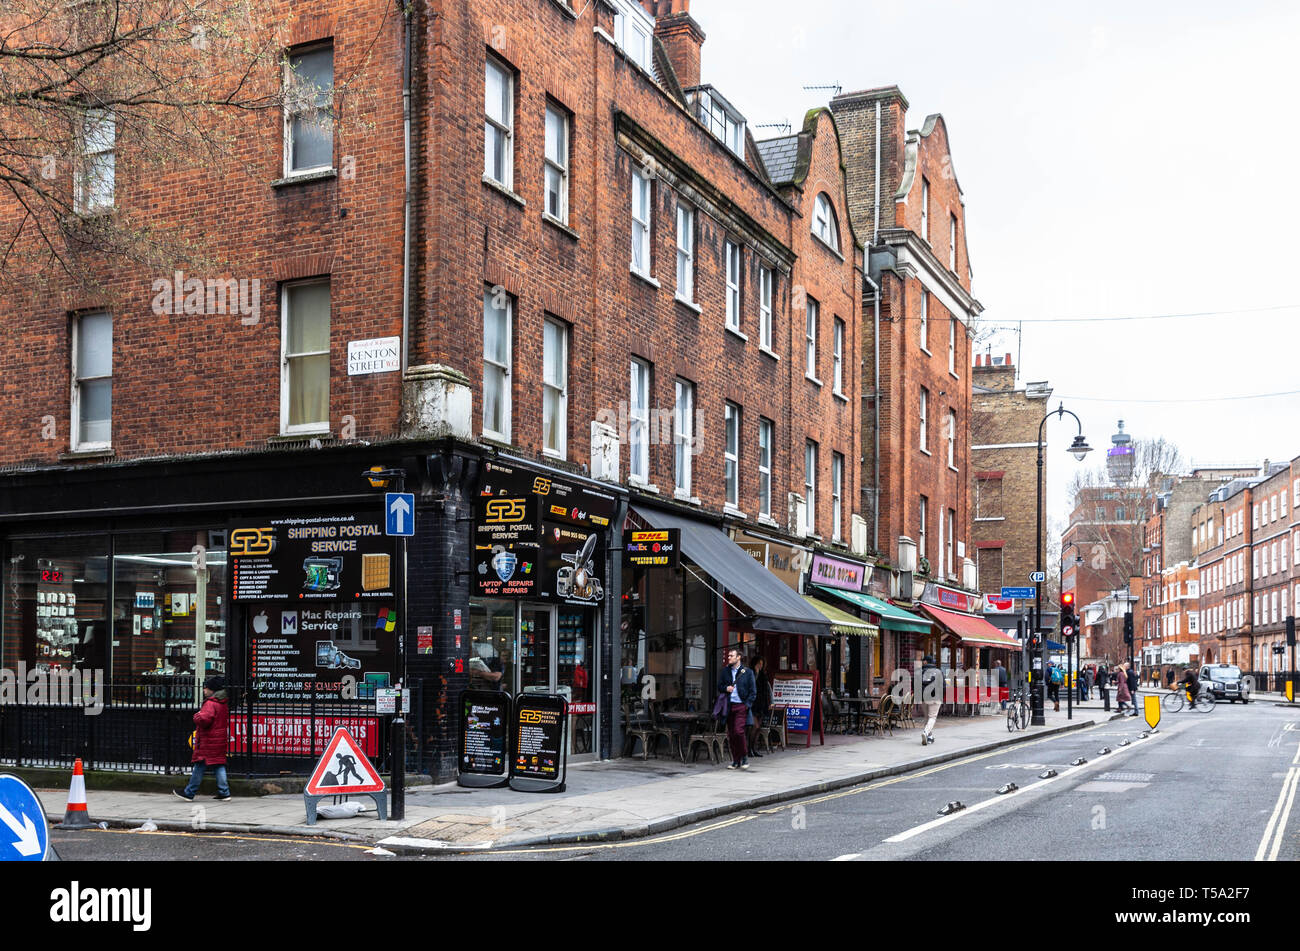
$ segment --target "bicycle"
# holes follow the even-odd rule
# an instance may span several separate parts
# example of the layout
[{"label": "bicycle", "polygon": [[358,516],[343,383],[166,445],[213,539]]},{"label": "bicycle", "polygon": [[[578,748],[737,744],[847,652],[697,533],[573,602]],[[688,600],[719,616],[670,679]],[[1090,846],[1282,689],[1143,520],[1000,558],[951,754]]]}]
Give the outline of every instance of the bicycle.
[{"label": "bicycle", "polygon": [[1012,693],[1007,710],[1007,728],[1009,732],[1026,729],[1029,724],[1031,717],[1030,707],[1025,688],[1022,686],[1015,689]]},{"label": "bicycle", "polygon": [[[1181,712],[1189,703],[1186,691],[1180,687],[1166,696],[1162,701],[1162,705],[1165,710],[1171,713]],[[1216,702],[1212,694],[1202,689],[1196,698],[1192,708],[1198,712],[1207,713],[1216,708]]]}]

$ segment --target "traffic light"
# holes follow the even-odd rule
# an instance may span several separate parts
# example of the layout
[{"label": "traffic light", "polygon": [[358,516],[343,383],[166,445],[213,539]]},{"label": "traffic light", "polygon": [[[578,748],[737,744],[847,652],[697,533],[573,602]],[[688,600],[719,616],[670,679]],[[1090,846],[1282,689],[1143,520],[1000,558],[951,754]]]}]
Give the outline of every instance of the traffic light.
[{"label": "traffic light", "polygon": [[1077,633],[1078,622],[1075,613],[1075,596],[1073,592],[1063,592],[1060,598],[1060,619],[1061,631],[1065,635],[1065,628],[1070,627],[1070,634]]},{"label": "traffic light", "polygon": [[1133,617],[1131,613],[1125,614],[1124,629],[1124,643],[1132,646],[1134,638],[1134,632]]},{"label": "traffic light", "polygon": [[1288,647],[1292,647],[1296,646],[1296,620],[1294,616],[1288,616],[1286,619],[1286,642]]}]

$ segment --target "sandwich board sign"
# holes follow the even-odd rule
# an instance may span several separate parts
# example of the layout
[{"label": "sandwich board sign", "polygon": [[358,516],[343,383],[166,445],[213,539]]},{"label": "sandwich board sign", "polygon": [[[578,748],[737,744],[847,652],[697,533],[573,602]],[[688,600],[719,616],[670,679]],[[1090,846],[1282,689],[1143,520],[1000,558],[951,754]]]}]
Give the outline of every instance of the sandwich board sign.
[{"label": "sandwich board sign", "polygon": [[304,791],[308,825],[314,825],[317,818],[316,809],[320,799],[334,796],[367,795],[374,800],[380,821],[386,821],[387,795],[385,784],[356,741],[345,728],[340,727],[336,731],[316,767]]},{"label": "sandwich board sign", "polygon": [[513,721],[513,741],[509,746],[511,757],[509,787],[517,791],[545,793],[565,792],[567,771],[567,701],[562,696],[527,694],[516,699]]},{"label": "sandwich board sign", "polygon": [[0,774],[0,861],[43,861],[48,858],[50,849],[49,829],[42,804],[30,787],[18,777],[8,774]]},{"label": "sandwich board sign", "polygon": [[500,691],[468,690],[461,694],[461,724],[458,755],[458,785],[474,788],[502,787],[509,784],[510,763],[509,758],[509,737],[512,725],[512,703],[509,695]]}]

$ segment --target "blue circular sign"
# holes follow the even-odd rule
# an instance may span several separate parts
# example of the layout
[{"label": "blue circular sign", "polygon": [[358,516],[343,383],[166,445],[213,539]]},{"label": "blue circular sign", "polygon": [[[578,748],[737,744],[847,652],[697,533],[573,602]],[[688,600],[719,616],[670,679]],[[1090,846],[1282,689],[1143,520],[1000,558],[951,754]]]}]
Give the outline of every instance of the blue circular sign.
[{"label": "blue circular sign", "polygon": [[49,830],[44,811],[39,799],[30,787],[18,777],[7,774],[0,774],[0,861],[44,861],[48,856],[50,844]]}]

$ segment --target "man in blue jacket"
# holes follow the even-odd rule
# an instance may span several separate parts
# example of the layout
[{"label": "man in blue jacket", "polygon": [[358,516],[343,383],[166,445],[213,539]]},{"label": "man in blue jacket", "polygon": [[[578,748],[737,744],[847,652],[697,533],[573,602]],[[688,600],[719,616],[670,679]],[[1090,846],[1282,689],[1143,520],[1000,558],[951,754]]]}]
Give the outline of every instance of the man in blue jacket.
[{"label": "man in blue jacket", "polygon": [[746,726],[749,707],[757,697],[756,681],[752,670],[741,664],[742,655],[738,648],[733,647],[726,650],[727,666],[721,671],[718,683],[718,692],[727,696],[726,710],[727,732],[733,762],[728,769],[748,769],[746,737]]}]

